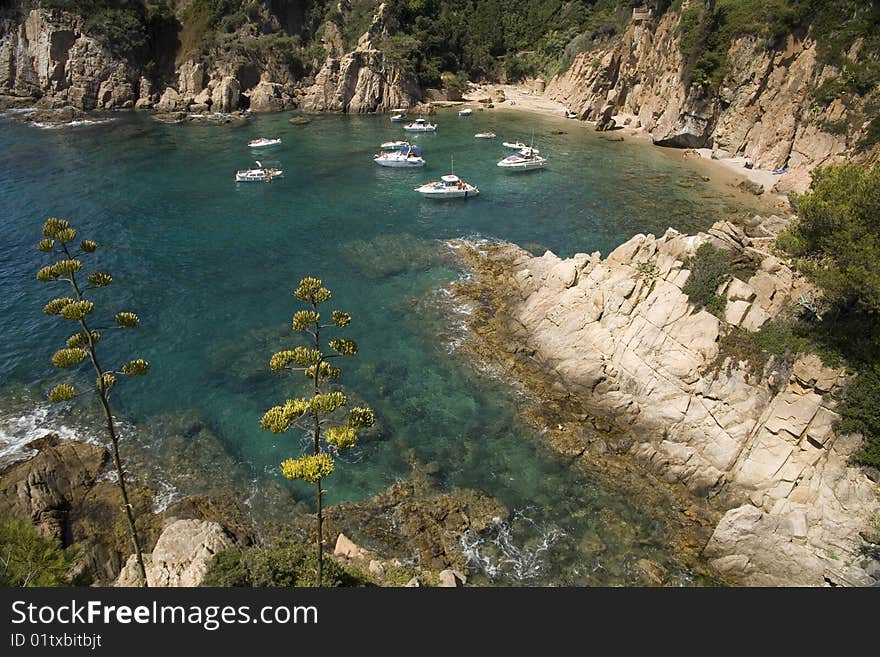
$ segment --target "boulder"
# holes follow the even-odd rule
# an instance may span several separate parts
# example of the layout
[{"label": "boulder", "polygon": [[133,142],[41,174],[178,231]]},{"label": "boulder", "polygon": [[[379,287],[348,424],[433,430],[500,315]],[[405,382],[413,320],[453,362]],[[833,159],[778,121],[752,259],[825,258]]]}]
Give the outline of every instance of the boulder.
[{"label": "boulder", "polygon": [[438,575],[440,587],[448,587],[453,588],[458,587],[462,587],[466,584],[467,578],[461,572],[451,569],[444,569]]},{"label": "boulder", "polygon": [[[162,532],[152,552],[144,555],[144,559],[148,585],[152,587],[195,587],[200,585],[209,567],[214,555],[232,546],[232,540],[221,525],[203,520],[191,520],[184,519],[171,522]],[[133,553],[129,558],[116,581],[115,586],[124,587],[139,586],[139,578],[136,558]]]},{"label": "boulder", "polygon": [[336,544],[334,550],[334,556],[343,557],[351,559],[359,559],[366,556],[366,551],[348,538],[344,533],[340,533],[337,538]]}]

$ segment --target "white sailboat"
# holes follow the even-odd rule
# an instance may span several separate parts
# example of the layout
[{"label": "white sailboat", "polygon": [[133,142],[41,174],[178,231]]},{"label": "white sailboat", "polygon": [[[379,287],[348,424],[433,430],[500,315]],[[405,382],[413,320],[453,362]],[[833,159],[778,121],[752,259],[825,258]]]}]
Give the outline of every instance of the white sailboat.
[{"label": "white sailboat", "polygon": [[272,146],[281,144],[281,138],[258,138],[248,142],[248,146],[251,148],[260,148]]}]

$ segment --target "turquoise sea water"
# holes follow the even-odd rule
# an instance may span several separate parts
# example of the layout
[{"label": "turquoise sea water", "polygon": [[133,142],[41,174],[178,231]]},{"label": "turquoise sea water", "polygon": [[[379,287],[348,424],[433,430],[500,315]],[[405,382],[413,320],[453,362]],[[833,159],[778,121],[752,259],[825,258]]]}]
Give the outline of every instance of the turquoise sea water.
[{"label": "turquoise sea water", "polygon": [[[297,343],[285,329],[296,306],[291,292],[302,275],[318,275],[334,293],[333,303],[355,317],[348,335],[361,343],[359,357],[343,362],[345,389],[375,407],[382,430],[340,463],[328,485],[329,502],[365,498],[410,475],[410,459],[433,464],[439,485],[482,488],[515,511],[514,520],[471,545],[475,572],[498,584],[617,584],[635,581],[633,563],[645,556],[670,566],[684,584],[658,523],[637,505],[570,470],[540,445],[540,436],[517,420],[517,394],[503,383],[467,364],[455,350],[461,326],[443,290],[460,275],[443,242],[455,238],[511,240],[539,253],[548,248],[565,257],[580,251],[605,253],[637,232],[662,233],[670,225],[684,231],[706,228],[732,202],[682,164],[680,157],[640,143],[610,143],[573,121],[516,114],[476,114],[466,119],[441,111],[437,134],[416,136],[429,166],[412,171],[379,168],[370,161],[382,141],[404,138],[402,128],[383,117],[317,117],[307,126],[290,126],[285,115],[263,116],[243,127],[156,124],[144,115],[120,115],[103,125],[42,130],[0,118],[0,210],[3,250],[0,266],[0,377],[5,389],[43,394],[55,376],[48,357],[69,331],[40,312],[52,292],[33,278],[46,257],[34,249],[45,216],[69,217],[82,234],[101,243],[97,261],[114,274],[114,285],[104,294],[108,306],[132,309],[142,315],[142,329],[106,344],[111,353],[149,358],[153,373],[121,390],[116,404],[126,421],[149,429],[157,416],[183,411],[201,419],[256,482],[280,481],[277,462],[299,452],[299,438],[262,433],[257,422],[264,409],[294,394],[299,380],[269,375],[266,361],[273,351]],[[421,198],[412,188],[448,172],[452,155],[456,173],[482,190],[478,199],[445,203]],[[532,140],[550,161],[548,170],[516,175],[494,166],[506,153],[501,140]],[[74,425],[77,419],[61,412],[25,418],[27,411],[8,402],[0,412],[0,441],[52,423]],[[283,167],[286,178],[267,184],[235,184],[233,174],[256,159]],[[282,137],[283,145],[256,155],[245,144],[257,136]],[[486,129],[499,134],[493,143],[472,138]],[[307,502],[311,491],[293,488]]]}]

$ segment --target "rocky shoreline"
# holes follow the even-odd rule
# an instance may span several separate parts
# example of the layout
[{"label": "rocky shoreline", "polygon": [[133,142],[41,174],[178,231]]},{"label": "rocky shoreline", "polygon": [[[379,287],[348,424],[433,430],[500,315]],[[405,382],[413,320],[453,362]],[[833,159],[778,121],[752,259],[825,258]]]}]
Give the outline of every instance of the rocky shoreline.
[{"label": "rocky shoreline", "polygon": [[[413,462],[413,478],[364,501],[326,508],[325,543],[335,547],[334,558],[363,569],[375,586],[425,585],[460,586],[466,582],[468,565],[460,545],[460,537],[469,532],[481,532],[510,513],[503,505],[479,491],[458,489],[440,493],[418,463]],[[33,454],[0,468],[0,516],[32,521],[41,535],[59,541],[63,547],[77,546],[79,557],[71,574],[97,585],[135,586],[137,572],[123,516],[120,495],[108,468],[108,450],[97,444],[65,440],[51,432],[25,446]],[[156,509],[156,490],[138,481],[128,489],[144,551],[150,586],[199,586],[214,555],[224,549],[270,545],[283,536],[305,544],[312,541],[313,524],[308,509],[289,498],[284,508],[291,509],[291,517],[283,521],[254,513],[250,506],[242,503],[243,491],[234,489],[235,482],[217,488],[195,483],[204,494],[191,494]],[[163,449],[162,459],[178,465],[176,483],[193,490],[192,476],[213,477],[203,466],[211,462],[229,472],[229,457],[210,445],[211,439],[193,434],[182,445],[172,439]],[[137,446],[129,445],[129,466],[144,467]]]},{"label": "rocky shoreline", "polygon": [[[766,250],[784,219],[754,219],[743,228],[721,221],[706,233],[688,237],[670,229],[663,237],[637,235],[603,259],[598,253],[562,260],[549,252],[537,257],[513,245],[459,245],[458,252],[473,278],[456,286],[457,298],[472,307],[468,325],[474,338],[467,348],[522,384],[537,401],[524,414],[546,432],[548,446],[580,467],[597,468],[633,483],[648,474],[678,500],[667,516],[672,538],[695,563],[705,563],[727,582],[750,585],[871,585],[880,581],[880,564],[872,556],[869,529],[880,510],[877,484],[848,461],[860,438],[835,435],[833,389],[843,382],[843,372],[824,366],[815,356],[800,356],[793,362],[772,362],[760,373],[722,351],[723,336],[731,330],[754,331],[805,292],[805,283]],[[744,280],[733,278],[724,285],[724,320],[693,307],[681,289],[690,274],[682,262],[706,241],[753,261],[753,274]]]}]

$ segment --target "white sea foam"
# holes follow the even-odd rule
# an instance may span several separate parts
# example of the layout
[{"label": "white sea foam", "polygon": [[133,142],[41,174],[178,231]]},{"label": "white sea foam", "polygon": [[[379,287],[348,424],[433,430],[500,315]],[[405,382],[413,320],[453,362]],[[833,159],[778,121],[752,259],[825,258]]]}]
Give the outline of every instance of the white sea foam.
[{"label": "white sea foam", "polygon": [[28,458],[36,452],[26,446],[27,444],[49,433],[56,433],[64,440],[82,440],[78,430],[62,422],[54,411],[53,406],[44,401],[33,406],[29,411],[22,413],[14,412],[5,416],[0,416],[0,464],[6,464]]},{"label": "white sea foam", "polygon": [[42,129],[57,129],[71,127],[77,127],[81,126],[102,124],[111,122],[114,119],[82,119],[61,123],[39,122],[29,122],[29,125]]},{"label": "white sea foam", "polygon": [[[546,558],[553,547],[566,533],[554,526],[540,526],[522,511],[515,511],[508,522],[496,517],[491,527],[482,533],[468,532],[460,538],[460,547],[470,566],[481,571],[493,580],[509,578],[521,582],[536,579],[542,575],[546,566]],[[517,544],[515,529],[519,523],[528,523],[538,530],[540,538],[537,543]]]}]

